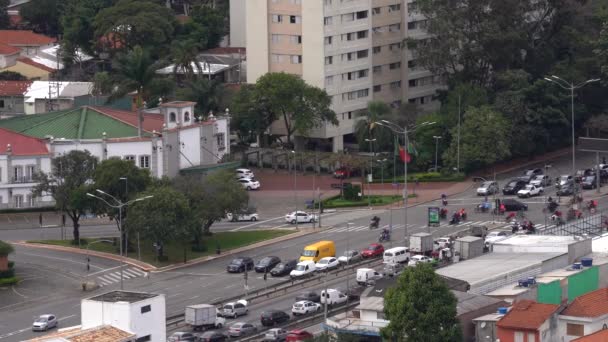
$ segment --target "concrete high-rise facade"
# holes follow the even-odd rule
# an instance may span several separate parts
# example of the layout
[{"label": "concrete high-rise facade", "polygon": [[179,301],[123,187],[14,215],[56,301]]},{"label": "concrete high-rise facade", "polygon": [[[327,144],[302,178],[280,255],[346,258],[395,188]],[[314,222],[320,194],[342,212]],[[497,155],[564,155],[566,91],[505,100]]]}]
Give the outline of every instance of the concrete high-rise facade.
[{"label": "concrete high-rise facade", "polygon": [[[339,125],[324,125],[311,131],[307,136],[322,145],[330,146],[334,152],[344,149],[344,138],[352,135],[359,112],[365,111],[369,100],[380,100],[397,107],[404,102],[416,103],[423,111],[433,108],[432,96],[441,84],[441,79],[418,66],[411,52],[404,48],[404,40],[408,37],[424,39],[425,19],[415,13],[415,2],[404,0],[231,0],[231,42],[245,44],[247,53],[247,83],[255,83],[258,78],[268,72],[285,72],[299,75],[309,84],[325,89],[332,98],[332,108],[337,114]],[[283,125],[278,123],[272,126],[272,134],[284,133]]]}]

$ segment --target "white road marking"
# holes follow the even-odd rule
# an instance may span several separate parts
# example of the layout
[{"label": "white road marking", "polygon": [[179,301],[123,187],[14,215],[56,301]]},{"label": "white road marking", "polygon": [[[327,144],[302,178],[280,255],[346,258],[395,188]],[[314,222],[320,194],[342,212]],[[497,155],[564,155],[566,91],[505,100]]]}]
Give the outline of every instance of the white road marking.
[{"label": "white road marking", "polygon": [[[80,262],[70,259],[55,257],[42,255],[33,253],[22,252],[18,253],[22,255],[27,255],[39,257],[47,259],[51,259],[60,260],[73,263],[79,264],[85,266],[86,266],[86,263],[82,262]],[[91,264],[90,266],[101,270],[102,268],[98,266],[94,265]]]}]

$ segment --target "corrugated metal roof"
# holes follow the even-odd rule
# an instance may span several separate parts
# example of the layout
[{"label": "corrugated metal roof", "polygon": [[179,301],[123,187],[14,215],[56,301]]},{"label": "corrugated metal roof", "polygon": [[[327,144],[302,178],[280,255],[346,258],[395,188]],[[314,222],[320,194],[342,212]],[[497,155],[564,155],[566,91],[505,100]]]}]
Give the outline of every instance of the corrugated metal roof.
[{"label": "corrugated metal roof", "polygon": [[453,291],[452,292],[457,299],[457,315],[460,315],[474,311],[503,302],[503,301],[498,299],[482,295],[478,295],[459,291]]}]

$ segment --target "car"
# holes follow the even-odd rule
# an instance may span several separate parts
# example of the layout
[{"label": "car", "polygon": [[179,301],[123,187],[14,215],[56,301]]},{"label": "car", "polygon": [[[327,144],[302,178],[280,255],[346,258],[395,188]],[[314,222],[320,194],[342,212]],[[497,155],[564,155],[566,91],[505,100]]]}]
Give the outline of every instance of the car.
[{"label": "car", "polygon": [[569,184],[573,183],[573,177],[570,175],[562,175],[557,179],[556,184],[557,187],[560,188]]},{"label": "car", "polygon": [[584,169],[582,170],[578,170],[576,171],[574,179],[575,179],[575,182],[579,183],[587,176],[593,175],[596,172],[592,169]]},{"label": "car", "polygon": [[253,178],[242,178],[237,181],[244,187],[242,188],[244,188],[249,191],[250,190],[256,190],[260,188],[260,184],[259,181],[258,181]]},{"label": "car", "polygon": [[283,342],[285,341],[288,334],[289,333],[285,330],[280,328],[273,328],[266,331],[263,341],[264,342]]},{"label": "car", "polygon": [[340,291],[336,289],[329,289],[321,291],[321,304],[325,304],[327,302],[328,305],[338,305],[346,302],[347,298],[346,294],[345,294]]},{"label": "car", "polygon": [[324,271],[333,269],[339,267],[340,264],[337,258],[333,257],[325,257],[321,259],[315,264],[316,271]]},{"label": "car", "polygon": [[505,195],[513,195],[515,194],[527,184],[527,182],[523,180],[519,179],[512,179],[504,186],[502,191],[504,196]]},{"label": "car", "polygon": [[290,316],[286,313],[282,311],[278,310],[270,310],[262,312],[260,319],[262,326],[272,326],[286,322],[290,321]]},{"label": "car", "polygon": [[439,248],[445,248],[450,246],[452,242],[452,239],[449,237],[441,237],[434,241],[434,243],[438,245]]},{"label": "car", "polygon": [[357,284],[364,286],[370,285],[374,284],[376,280],[381,279],[383,275],[373,269],[369,268],[361,268],[356,270],[356,280]]},{"label": "car", "polygon": [[362,258],[361,254],[356,250],[347,250],[349,251],[345,251],[343,255],[338,258],[339,263],[344,264],[350,264],[355,263],[361,260]]},{"label": "car", "polygon": [[252,270],[254,267],[254,260],[249,257],[244,257],[240,256],[234,259],[233,259],[227,267],[227,272],[232,273],[239,273],[244,272],[247,270]]},{"label": "car", "polygon": [[307,276],[313,274],[316,270],[316,264],[313,260],[309,260],[307,261],[303,261],[299,262],[296,266],[290,273],[290,277],[293,278],[299,278]]},{"label": "car", "polygon": [[363,258],[368,258],[379,257],[383,256],[384,250],[384,248],[382,244],[377,243],[373,243],[368,246],[368,247],[363,250],[362,250],[361,254]]},{"label": "car", "polygon": [[55,314],[46,314],[38,317],[33,323],[32,327],[32,331],[45,331],[58,326],[58,320]]},{"label": "car", "polygon": [[534,169],[529,169],[525,171],[524,171],[523,175],[526,176],[531,176],[533,177],[544,174],[543,173],[543,170],[540,168],[532,168]]},{"label": "car", "polygon": [[253,334],[257,332],[257,327],[250,323],[242,322],[239,322],[235,323],[229,328],[228,333],[230,337],[242,337],[247,336]]},{"label": "car", "polygon": [[296,296],[295,301],[310,301],[314,302],[319,303],[321,299],[319,294],[313,291],[305,291]]},{"label": "car", "polygon": [[312,223],[318,220],[318,216],[316,215],[307,213],[303,211],[299,211],[295,212],[292,212],[285,215],[285,221],[292,224],[299,223]]},{"label": "car", "polygon": [[581,187],[584,189],[593,189],[597,188],[597,181],[595,175],[590,175],[584,177],[581,182]]},{"label": "car", "polygon": [[333,177],[339,179],[344,179],[349,178],[351,174],[350,169],[349,169],[345,167],[341,167],[337,169],[336,169],[333,174]]},{"label": "car", "polygon": [[297,342],[310,340],[314,338],[314,335],[310,333],[307,331],[298,329],[294,329],[289,332],[286,338],[286,342]]},{"label": "car", "polygon": [[229,337],[226,335],[220,332],[216,331],[208,331],[199,336],[199,337],[198,341],[203,342],[223,342],[227,341]]},{"label": "car", "polygon": [[564,185],[559,188],[556,193],[559,196],[568,196],[573,195],[574,191],[574,185],[573,183],[569,183],[569,184]]},{"label": "car", "polygon": [[509,231],[500,230],[500,231],[495,230],[488,233],[484,241],[485,246],[488,247],[493,243],[497,241],[501,240],[511,235],[511,232]]},{"label": "car", "polygon": [[235,302],[231,302],[224,304],[224,305],[218,315],[222,317],[226,317],[237,318],[238,316],[242,316],[248,314],[248,302],[243,299]]},{"label": "car", "polygon": [[244,168],[240,168],[235,170],[237,179],[244,178],[254,178],[254,174],[251,170]]},{"label": "car", "polygon": [[273,269],[275,266],[281,262],[280,258],[276,256],[267,256],[258,261],[254,268],[256,272],[260,273],[264,273],[269,271]]},{"label": "car", "polygon": [[315,302],[309,301],[299,301],[295,303],[294,303],[292,307],[292,313],[294,316],[301,315],[318,312],[321,308],[321,304]]},{"label": "car", "polygon": [[505,206],[505,210],[508,211],[527,211],[528,209],[528,205],[526,204],[513,199],[503,199],[501,203]]},{"label": "car", "polygon": [[284,276],[289,274],[296,266],[298,262],[296,259],[295,259],[287,261],[277,264],[274,268],[272,268],[270,272],[271,276],[276,277]]},{"label": "car", "polygon": [[169,342],[192,342],[197,341],[197,337],[193,334],[190,332],[175,332],[166,340]]},{"label": "car", "polygon": [[487,181],[482,183],[480,187],[478,187],[476,191],[478,196],[484,196],[491,195],[497,193],[499,188],[497,183],[494,181]]},{"label": "car", "polygon": [[548,186],[551,184],[551,180],[549,176],[545,175],[537,175],[531,180],[529,184],[542,187]]},{"label": "car", "polygon": [[517,192],[517,196],[521,198],[527,197],[536,196],[543,194],[544,190],[542,187],[538,187],[534,185],[528,184],[522,189]]},{"label": "car", "polygon": [[408,265],[409,266],[415,266],[420,263],[432,263],[433,261],[433,259],[427,256],[423,255],[415,255],[410,258]]},{"label": "car", "polygon": [[391,264],[384,264],[383,272],[382,273],[384,277],[393,277],[398,275],[402,273],[405,268],[405,264],[395,263]]},{"label": "car", "polygon": [[259,215],[256,213],[244,213],[236,215],[234,215],[231,213],[227,213],[226,215],[226,219],[233,222],[242,221],[250,221],[254,222],[259,220]]}]

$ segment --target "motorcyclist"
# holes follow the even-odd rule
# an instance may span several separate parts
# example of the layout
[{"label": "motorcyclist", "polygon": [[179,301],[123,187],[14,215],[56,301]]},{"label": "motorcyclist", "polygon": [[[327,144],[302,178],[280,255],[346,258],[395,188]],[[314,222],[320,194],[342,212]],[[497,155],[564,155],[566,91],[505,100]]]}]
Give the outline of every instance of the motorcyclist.
[{"label": "motorcyclist", "polygon": [[448,202],[447,201],[447,195],[444,193],[443,192],[441,196],[442,204],[443,206],[447,206]]},{"label": "motorcyclist", "polygon": [[491,207],[490,203],[486,200],[480,204],[479,207],[480,211],[485,213],[489,211]]},{"label": "motorcyclist", "polygon": [[445,219],[447,217],[448,211],[446,208],[441,208],[439,213],[440,217],[440,218]]},{"label": "motorcyclist", "polygon": [[380,237],[380,241],[389,241],[390,239],[390,231],[386,228],[382,230]]},{"label": "motorcyclist", "polygon": [[461,208],[459,212],[460,218],[460,219],[464,221],[465,220],[467,219],[467,214],[464,208]]},{"label": "motorcyclist", "polygon": [[370,229],[374,228],[378,228],[380,220],[381,219],[377,216],[373,216],[370,222]]},{"label": "motorcyclist", "polygon": [[592,200],[589,201],[587,207],[588,205],[588,209],[593,209],[597,208],[597,201],[592,199]]},{"label": "motorcyclist", "polygon": [[458,224],[460,221],[461,217],[459,212],[455,212],[452,216],[452,221],[451,219],[450,224]]}]

